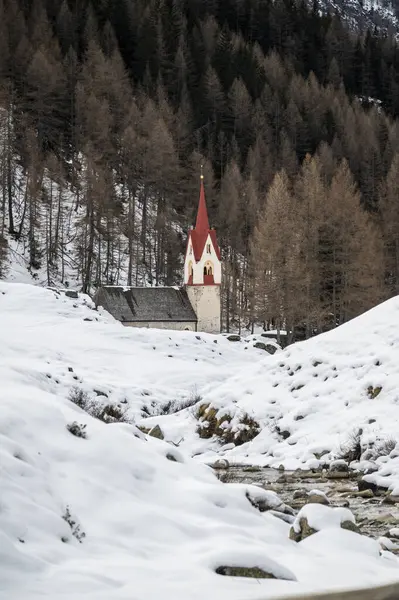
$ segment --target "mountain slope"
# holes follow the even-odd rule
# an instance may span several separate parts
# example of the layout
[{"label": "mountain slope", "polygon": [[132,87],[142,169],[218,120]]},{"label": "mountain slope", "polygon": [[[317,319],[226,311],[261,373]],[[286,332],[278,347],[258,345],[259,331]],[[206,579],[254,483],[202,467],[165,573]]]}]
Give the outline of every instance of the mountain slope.
[{"label": "mountain slope", "polygon": [[[397,559],[392,556],[380,557],[378,543],[341,529],[321,531],[302,545],[288,539],[289,524],[268,513],[261,513],[246,499],[246,493],[263,498],[273,507],[283,509],[276,495],[252,486],[219,483],[209,468],[196,464],[173,446],[143,435],[132,423],[103,423],[75,405],[67,396],[72,384],[98,387],[110,395],[107,401],[115,402],[117,388],[131,391],[132,412],[137,411],[141,401],[133,402],[133,391],[147,379],[147,387],[159,401],[177,392],[177,373],[168,355],[171,344],[184,346],[179,359],[186,381],[203,370],[204,374],[227,373],[221,357],[215,369],[212,352],[207,356],[207,340],[200,346],[195,335],[127,329],[93,311],[87,298],[75,300],[53,292],[26,285],[0,284],[0,374],[2,383],[0,421],[0,597],[9,600],[29,600],[44,598],[159,600],[163,598],[190,599],[251,599],[330,586],[361,585],[397,579]],[[216,567],[227,564],[246,567],[257,566],[273,574],[279,580],[236,579],[215,574]],[[74,422],[86,426],[84,437],[71,434],[67,426]],[[230,356],[248,353],[238,347],[230,347]],[[219,337],[217,346],[223,347],[228,342]],[[254,349],[251,360],[258,361],[259,354]]]}]

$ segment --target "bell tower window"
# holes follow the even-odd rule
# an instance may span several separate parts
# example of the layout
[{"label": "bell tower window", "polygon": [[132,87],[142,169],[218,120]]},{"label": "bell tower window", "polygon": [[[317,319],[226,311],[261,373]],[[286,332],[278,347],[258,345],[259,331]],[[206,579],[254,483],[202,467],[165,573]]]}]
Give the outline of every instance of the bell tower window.
[{"label": "bell tower window", "polygon": [[208,254],[211,254],[211,244],[208,243],[206,247],[206,250]]},{"label": "bell tower window", "polygon": [[204,275],[213,275],[213,266],[211,262],[209,261],[207,261],[204,266]]}]

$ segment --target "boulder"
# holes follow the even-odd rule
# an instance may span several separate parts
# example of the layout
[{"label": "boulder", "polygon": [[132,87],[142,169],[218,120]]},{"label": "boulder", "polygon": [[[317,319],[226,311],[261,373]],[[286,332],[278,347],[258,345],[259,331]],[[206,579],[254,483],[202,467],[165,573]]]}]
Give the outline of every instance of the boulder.
[{"label": "boulder", "polygon": [[65,296],[71,298],[76,299],[80,296],[78,296],[78,292],[73,290],[66,290],[65,292]]},{"label": "boulder", "polygon": [[360,479],[358,482],[358,492],[362,492],[366,490],[370,490],[375,494],[376,494],[378,490],[378,485],[370,481],[368,481],[364,479]]},{"label": "boulder", "polygon": [[289,537],[292,541],[299,542],[304,539],[317,532],[317,530],[309,526],[308,519],[304,517],[299,520],[299,532],[294,525],[290,528]]},{"label": "boulder", "polygon": [[257,566],[248,567],[232,565],[221,565],[215,569],[216,573],[220,575],[234,577],[241,577],[259,579],[274,579],[290,581],[296,581],[295,575],[288,569],[270,559],[267,559],[262,561],[266,566],[264,568]]},{"label": "boulder", "polygon": [[395,496],[391,494],[389,494],[383,499],[382,503],[385,504],[394,504],[399,503],[399,496]]},{"label": "boulder", "polygon": [[254,486],[248,486],[246,493],[246,497],[253,507],[257,509],[261,512],[265,512],[271,510],[281,513],[294,515],[293,509],[284,503],[280,498],[277,493],[269,490],[263,490],[262,488],[258,488]]},{"label": "boulder", "polygon": [[306,504],[299,512],[293,524],[290,529],[289,535],[290,539],[296,542],[300,542],[318,531],[325,529],[336,528],[340,528],[359,533],[359,529],[355,522],[353,514],[347,508],[333,508],[321,505],[312,505]]},{"label": "boulder", "polygon": [[237,342],[241,341],[241,339],[240,335],[234,334],[227,336],[227,340],[233,342]]},{"label": "boulder", "polygon": [[277,347],[272,345],[273,344],[266,344],[266,351],[270,354],[272,355],[276,353],[277,349]]},{"label": "boulder", "polygon": [[304,499],[308,497],[308,492],[305,490],[295,490],[293,494],[293,498],[294,500],[299,499]]},{"label": "boulder", "polygon": [[215,461],[212,466],[215,469],[228,469],[230,465],[229,466],[229,461],[226,459],[222,458]]},{"label": "boulder", "polygon": [[308,491],[306,503],[311,504],[316,504],[329,505],[330,503],[325,493],[317,490],[311,490],[309,493]]},{"label": "boulder", "polygon": [[375,497],[374,496],[374,494],[371,489],[365,489],[367,490],[360,491],[353,493],[353,496],[356,497],[364,498],[366,499]]},{"label": "boulder", "polygon": [[344,473],[348,473],[349,471],[349,467],[347,463],[343,460],[336,460],[330,463],[329,472],[332,473],[337,473],[335,472]]},{"label": "boulder", "polygon": [[254,344],[254,348],[260,349],[270,354],[274,354],[276,351],[276,347],[270,344],[266,344],[262,342],[257,342]]},{"label": "boulder", "polygon": [[220,575],[235,577],[242,577],[260,579],[277,579],[273,574],[267,572],[260,568],[256,567],[243,567],[225,566],[221,566],[216,569],[216,573]]},{"label": "boulder", "polygon": [[164,435],[159,425],[155,425],[149,432],[148,435],[157,439],[164,440]]}]

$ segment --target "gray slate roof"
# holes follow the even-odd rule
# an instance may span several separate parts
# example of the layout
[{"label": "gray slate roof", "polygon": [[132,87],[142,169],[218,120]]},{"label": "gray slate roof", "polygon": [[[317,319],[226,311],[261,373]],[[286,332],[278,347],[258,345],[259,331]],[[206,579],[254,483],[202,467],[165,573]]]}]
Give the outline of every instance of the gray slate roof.
[{"label": "gray slate roof", "polygon": [[159,321],[180,322],[197,322],[197,317],[189,300],[186,290],[170,287],[126,287],[104,286],[98,290],[95,299],[96,305],[101,305],[116,319],[122,322],[155,322]]}]

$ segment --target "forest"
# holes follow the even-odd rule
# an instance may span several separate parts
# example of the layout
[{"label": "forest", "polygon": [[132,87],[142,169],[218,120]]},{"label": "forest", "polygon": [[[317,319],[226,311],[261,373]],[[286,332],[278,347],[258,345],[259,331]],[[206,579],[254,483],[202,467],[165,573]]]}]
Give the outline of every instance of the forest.
[{"label": "forest", "polygon": [[182,283],[182,259],[188,228],[193,225],[198,199],[200,165],[203,165],[210,221],[217,231],[223,257],[222,318],[224,331],[258,325],[287,330],[290,337],[311,335],[335,327],[399,292],[399,54],[395,38],[380,31],[350,32],[336,14],[322,14],[316,2],[263,0],[0,0],[0,272],[4,277],[17,249],[26,256],[31,274],[45,273],[46,285],[67,284],[90,293],[103,283],[135,285],[178,285]]}]

